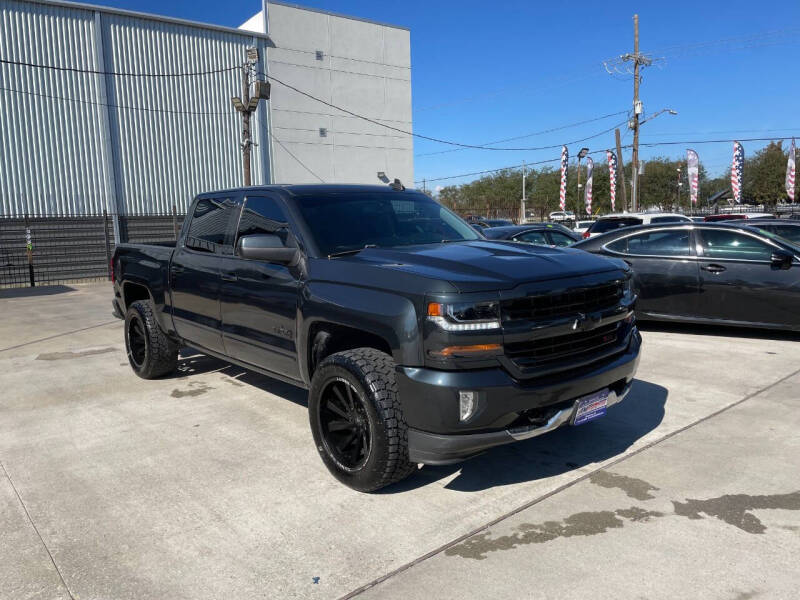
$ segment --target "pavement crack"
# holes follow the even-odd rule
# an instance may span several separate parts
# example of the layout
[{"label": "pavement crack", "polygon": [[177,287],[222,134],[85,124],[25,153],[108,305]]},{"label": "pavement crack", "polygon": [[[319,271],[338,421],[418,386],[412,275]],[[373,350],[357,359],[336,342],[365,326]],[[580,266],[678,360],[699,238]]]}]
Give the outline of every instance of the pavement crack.
[{"label": "pavement crack", "polygon": [[2,461],[0,461],[0,467],[13,490],[30,524],[35,532],[46,552],[64,588],[71,599],[75,600],[75,597],[69,587],[61,571],[55,561],[52,553],[33,520],[19,492],[9,474]]},{"label": "pavement crack", "polygon": [[3,352],[20,348],[41,342],[69,335],[76,333],[109,325],[118,322],[115,320],[98,324],[61,333],[12,346],[0,349],[0,352]]}]

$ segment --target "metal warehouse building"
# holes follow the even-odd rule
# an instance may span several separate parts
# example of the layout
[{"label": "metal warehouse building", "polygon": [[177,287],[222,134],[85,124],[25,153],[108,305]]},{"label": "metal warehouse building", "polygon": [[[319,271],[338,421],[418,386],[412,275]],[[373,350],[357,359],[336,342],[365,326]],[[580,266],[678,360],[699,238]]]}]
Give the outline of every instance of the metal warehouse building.
[{"label": "metal warehouse building", "polygon": [[[27,226],[40,217],[80,218],[107,213],[112,243],[137,237],[130,232],[146,231],[146,216],[182,214],[193,196],[201,191],[242,185],[241,135],[242,119],[230,100],[242,92],[241,66],[251,45],[259,48],[258,77],[265,72],[307,94],[301,94],[273,81],[271,99],[260,103],[253,117],[252,183],[378,183],[378,172],[410,184],[413,180],[412,137],[341,112],[324,102],[405,131],[411,131],[410,33],[407,29],[273,1],[238,29],[56,0],[1,0],[0,11],[0,286],[4,265],[16,264],[16,246],[24,248],[15,221],[27,218]],[[42,253],[42,237],[33,226],[34,253]],[[73,241],[77,234],[63,236],[65,244]]]}]

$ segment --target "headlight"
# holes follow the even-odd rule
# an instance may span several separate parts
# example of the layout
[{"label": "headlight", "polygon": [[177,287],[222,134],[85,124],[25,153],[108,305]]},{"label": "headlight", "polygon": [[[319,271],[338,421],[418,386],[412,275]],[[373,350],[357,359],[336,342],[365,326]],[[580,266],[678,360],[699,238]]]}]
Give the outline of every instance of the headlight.
[{"label": "headlight", "polygon": [[428,303],[427,318],[446,331],[471,331],[500,329],[499,305],[497,301],[491,302],[443,304],[439,303]]}]

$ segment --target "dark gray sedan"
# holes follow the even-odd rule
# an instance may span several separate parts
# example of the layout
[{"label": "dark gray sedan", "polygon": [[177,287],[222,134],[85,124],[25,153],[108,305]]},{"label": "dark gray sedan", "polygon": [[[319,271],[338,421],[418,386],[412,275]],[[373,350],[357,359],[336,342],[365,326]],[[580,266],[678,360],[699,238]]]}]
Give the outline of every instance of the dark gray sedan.
[{"label": "dark gray sedan", "polygon": [[666,320],[768,328],[786,328],[800,331],[800,247],[781,237],[740,222],[736,224],[710,223],[687,223],[630,227],[580,242],[574,247],[587,251],[625,260],[634,270],[634,286],[638,293],[637,314],[641,319]]}]

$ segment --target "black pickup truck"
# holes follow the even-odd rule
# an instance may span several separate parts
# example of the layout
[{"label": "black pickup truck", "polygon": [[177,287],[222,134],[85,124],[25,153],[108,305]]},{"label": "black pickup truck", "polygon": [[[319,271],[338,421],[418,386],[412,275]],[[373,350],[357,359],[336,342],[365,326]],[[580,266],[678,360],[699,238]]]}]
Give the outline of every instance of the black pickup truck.
[{"label": "black pickup truck", "polygon": [[631,273],[626,263],[570,249],[539,247],[485,239],[461,219],[423,193],[396,186],[296,185],[255,187],[202,194],[194,200],[176,244],[154,245],[120,244],[113,255],[114,312],[125,319],[125,342],[132,369],[143,378],[159,377],[176,369],[179,349],[185,346],[308,389],[311,431],[320,456],[333,475],[356,490],[372,491],[408,476],[419,463],[444,464],[460,461],[497,445],[534,437],[566,424],[578,425],[598,417],[627,394],[638,363],[641,339],[635,324]]}]

